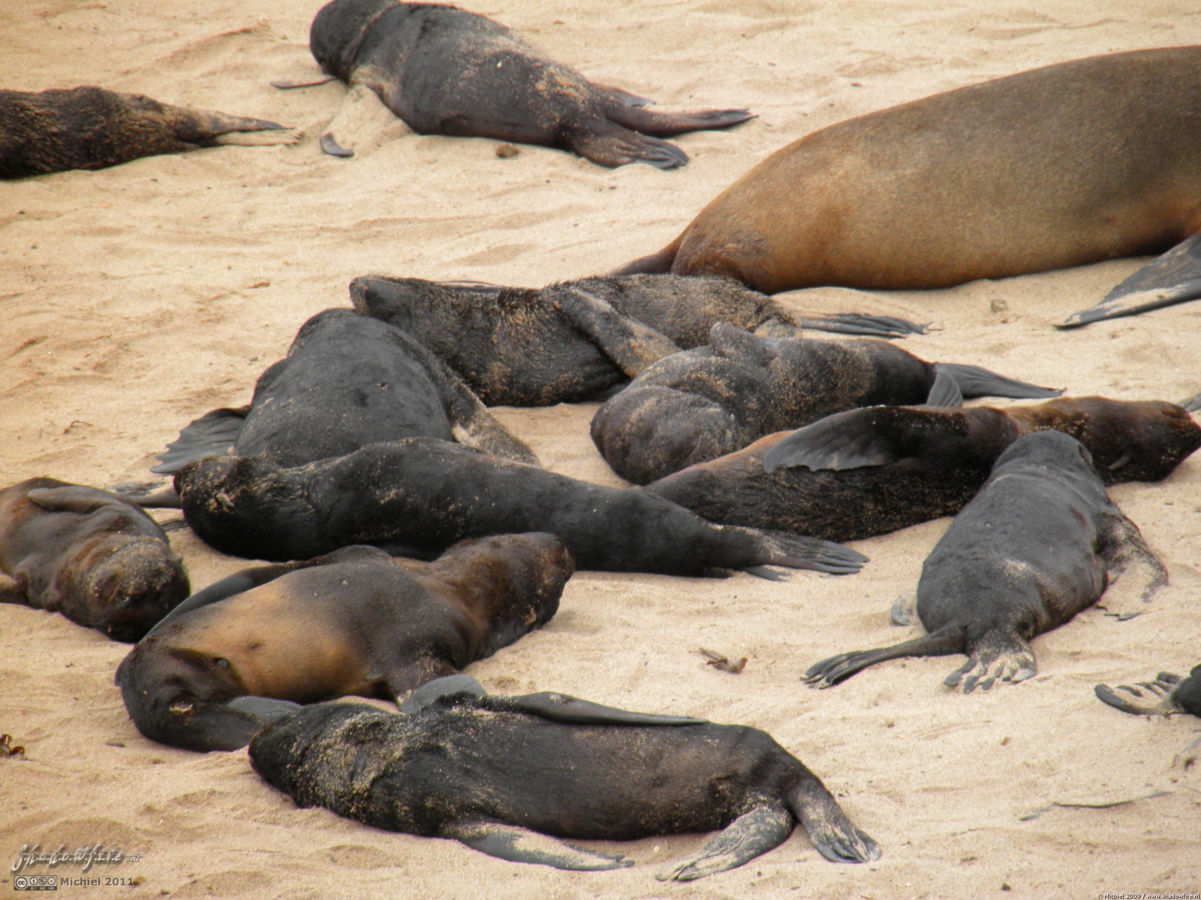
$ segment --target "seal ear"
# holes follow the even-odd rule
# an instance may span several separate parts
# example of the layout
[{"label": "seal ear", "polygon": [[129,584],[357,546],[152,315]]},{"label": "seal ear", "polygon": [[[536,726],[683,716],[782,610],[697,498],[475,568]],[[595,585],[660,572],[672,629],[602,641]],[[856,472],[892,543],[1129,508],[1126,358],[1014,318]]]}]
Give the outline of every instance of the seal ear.
[{"label": "seal ear", "polygon": [[412,714],[430,705],[440,698],[466,693],[478,698],[484,698],[488,694],[479,682],[469,676],[460,673],[435,679],[416,688],[399,706],[399,712],[406,714]]}]

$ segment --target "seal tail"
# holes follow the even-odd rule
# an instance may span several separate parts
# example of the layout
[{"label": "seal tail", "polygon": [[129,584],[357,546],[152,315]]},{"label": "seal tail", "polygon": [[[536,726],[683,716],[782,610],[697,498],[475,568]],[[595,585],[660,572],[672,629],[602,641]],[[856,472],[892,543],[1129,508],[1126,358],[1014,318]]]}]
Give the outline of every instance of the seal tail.
[{"label": "seal tail", "polygon": [[757,567],[772,565],[823,572],[836,575],[845,575],[857,573],[868,558],[852,549],[837,543],[817,538],[781,532],[748,528],[737,526],[720,526],[723,531],[740,535],[749,539],[749,559],[735,567],[746,569],[754,574]]},{"label": "seal tail", "polygon": [[864,651],[844,653],[820,661],[809,668],[803,678],[810,686],[826,688],[836,685],[862,670],[877,663],[897,658],[949,655],[965,651],[962,631],[957,628],[943,628],[933,633],[888,647]]},{"label": "seal tail", "polygon": [[756,117],[746,109],[722,109],[672,113],[652,110],[626,104],[612,104],[605,107],[606,117],[624,127],[654,137],[670,137],[702,130],[718,130],[732,127]]}]

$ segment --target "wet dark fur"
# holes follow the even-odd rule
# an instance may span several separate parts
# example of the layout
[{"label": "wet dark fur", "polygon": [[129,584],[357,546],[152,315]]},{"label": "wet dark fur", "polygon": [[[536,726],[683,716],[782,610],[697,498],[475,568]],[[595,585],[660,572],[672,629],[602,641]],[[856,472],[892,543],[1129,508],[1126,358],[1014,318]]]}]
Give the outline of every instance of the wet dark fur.
[{"label": "wet dark fur", "polygon": [[107,492],[48,478],[34,478],[0,490],[0,570],[12,577],[14,584],[0,590],[0,600],[58,612],[81,625],[95,628],[120,641],[135,641],[189,593],[189,582],[180,558],[174,554],[162,529],[140,509]]}]

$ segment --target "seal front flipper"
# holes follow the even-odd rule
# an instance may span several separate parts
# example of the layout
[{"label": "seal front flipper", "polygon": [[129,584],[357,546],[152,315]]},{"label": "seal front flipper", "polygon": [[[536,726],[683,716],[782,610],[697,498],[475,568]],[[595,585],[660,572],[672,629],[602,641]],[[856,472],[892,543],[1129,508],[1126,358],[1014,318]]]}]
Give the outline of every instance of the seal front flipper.
[{"label": "seal front flipper", "polygon": [[706,720],[687,717],[638,713],[599,704],[554,692],[540,692],[535,694],[507,697],[504,702],[515,710],[538,716],[547,720],[570,724],[605,725],[670,726],[707,724]]},{"label": "seal front flipper", "polygon": [[607,301],[588,291],[574,286],[554,290],[554,306],[571,324],[582,332],[628,377],[634,378],[650,365],[663,357],[679,352],[681,348],[667,337],[639,321],[621,314]]},{"label": "seal front flipper", "polygon": [[173,474],[191,461],[211,456],[228,455],[244,424],[251,407],[247,405],[239,408],[221,408],[210,411],[183,428],[174,442],[168,443],[166,451],[158,456],[159,464],[149,470],[157,474]]},{"label": "seal front flipper", "polygon": [[697,852],[672,868],[656,875],[657,880],[690,881],[735,868],[777,847],[787,839],[794,827],[793,815],[782,805],[765,803],[740,816]]},{"label": "seal front flipper", "polygon": [[1196,234],[1166,252],[1113,288],[1101,302],[1094,306],[1074,313],[1055,327],[1062,329],[1075,328],[1098,321],[1133,315],[1201,298],[1201,234]]},{"label": "seal front flipper", "polygon": [[567,870],[594,871],[629,867],[634,861],[573,847],[549,836],[520,827],[490,820],[469,820],[443,825],[438,836],[457,840],[471,848],[495,857],[510,861],[544,865]]},{"label": "seal front flipper", "polygon": [[[1020,399],[1035,399],[1057,397],[1062,394],[1062,390],[1047,388],[1007,377],[978,366],[948,363],[935,363],[936,383],[939,375],[949,375],[954,379],[963,397],[974,398],[990,396]],[[928,401],[930,405],[959,405],[957,404],[940,404]]]},{"label": "seal front flipper", "polygon": [[803,466],[812,470],[840,470],[883,465],[917,454],[920,448],[917,439],[911,435],[921,434],[922,429],[944,422],[937,411],[903,407],[875,406],[835,413],[794,431],[770,449],[763,457],[763,469],[769,474],[782,467]]}]

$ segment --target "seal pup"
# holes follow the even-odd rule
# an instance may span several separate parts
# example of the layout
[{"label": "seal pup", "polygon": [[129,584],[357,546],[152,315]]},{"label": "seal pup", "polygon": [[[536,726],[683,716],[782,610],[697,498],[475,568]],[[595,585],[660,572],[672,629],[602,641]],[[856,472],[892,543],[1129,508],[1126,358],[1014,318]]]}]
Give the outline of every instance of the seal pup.
[{"label": "seal pup", "polygon": [[560,539],[547,533],[495,536],[456,544],[431,563],[394,557],[374,547],[352,546],[306,562],[252,568],[229,577],[190,597],[139,642],[117,669],[116,681],[137,730],[150,739],[196,751],[229,750],[244,746],[263,725],[303,704],[349,695],[396,699],[429,680],[455,672],[513,642],[553,617],[574,563]]},{"label": "seal pup", "polygon": [[258,135],[257,143],[295,143],[298,134],[273,122],[163,104],[142,95],[118,93],[89,85],[67,90],[49,90],[37,93],[0,90],[0,178],[13,179],[73,169],[99,169],[146,156],[181,152],[236,142],[236,137],[250,133],[276,132]]},{"label": "seal pup", "polygon": [[[1201,146],[1190,138],[1201,112],[1201,47],[1177,47],[1103,55],[1045,67],[943,93],[832,125],[776,151],[718,196],[664,250],[626,266],[621,273],[665,271],[728,276],[768,293],[822,284],[872,289],[929,289],[1163,251],[1201,231]],[[1198,245],[1190,239],[1137,283],[1120,287],[1095,309],[1072,315],[1065,326],[1139,312],[1198,296]],[[1064,135],[1071,135],[1072,152],[1064,153]]]},{"label": "seal pup", "polygon": [[139,638],[189,594],[189,581],[181,560],[171,549],[166,535],[156,522],[134,505],[107,491],[45,477],[30,479],[0,490],[0,569],[11,582],[0,587],[0,602],[19,603],[61,614],[81,625],[99,630],[115,640],[130,642]]},{"label": "seal pup", "polygon": [[700,851],[657,876],[662,880],[689,881],[737,867],[783,843],[798,821],[822,856],[834,862],[866,862],[880,856],[878,844],[854,825],[816,775],[762,730],[689,718],[631,713],[552,692],[510,697],[489,696],[462,678],[425,686],[432,695],[396,715],[360,704],[315,705],[271,724],[253,739],[248,750],[254,771],[302,807],[318,805],[377,828],[453,839],[500,859],[578,870],[602,870],[630,866],[630,860],[573,847],[556,838],[631,840],[657,835],[724,829]]},{"label": "seal pup", "polygon": [[1168,672],[1160,672],[1154,681],[1139,683],[1135,685],[1120,685],[1114,688],[1104,684],[1097,684],[1094,689],[1097,697],[1108,705],[1127,713],[1142,715],[1161,715],[1168,716],[1178,713],[1185,713],[1201,717],[1201,664],[1194,667],[1186,678]]},{"label": "seal pup", "polygon": [[984,484],[999,454],[1022,434],[1045,429],[1064,431],[1085,443],[1106,484],[1162,480],[1201,444],[1201,430],[1181,406],[1160,401],[1124,401],[1089,397],[1061,398],[1030,406],[950,408],[874,407],[837,413],[796,431],[771,434],[734,453],[688,467],[647,485],[645,490],[689,508],[713,522],[793,532],[838,541],[862,539],[958,512]]},{"label": "seal pup", "polygon": [[876,662],[908,656],[933,656],[966,653],[970,659],[943,681],[947,686],[989,690],[997,680],[1019,682],[1038,674],[1029,640],[1069,621],[1076,613],[1096,603],[1112,580],[1135,563],[1145,568],[1144,600],[1167,582],[1167,572],[1146,544],[1139,530],[1109,499],[1088,451],[1077,439],[1057,431],[1042,431],[1020,437],[1000,455],[987,482],[953,521],[923,565],[916,593],[916,612],[928,634],[887,648],[841,654],[814,664],[804,675],[809,684],[831,687]]},{"label": "seal pup", "polygon": [[355,543],[401,545],[419,552],[436,552],[467,537],[540,530],[560,535],[580,568],[699,576],[714,570],[752,569],[771,564],[843,574],[857,571],[866,558],[849,548],[809,538],[713,524],[675,504],[640,491],[596,485],[433,438],[412,438],[400,441],[371,444],[349,455],[286,468],[260,457],[210,457],[187,464],[175,475],[174,487],[187,522],[204,541],[222,552],[268,560],[304,559]]},{"label": "seal pup", "polygon": [[356,315],[349,309],[330,309],[313,316],[301,327],[286,356],[260,375],[249,407],[214,410],[187,426],[150,471],[172,474],[189,461],[209,455],[232,452],[242,456],[261,456],[286,466],[343,455],[369,443],[420,435],[460,441],[522,462],[538,462],[528,447],[502,427],[456,374],[412,336],[384,322]]},{"label": "seal pup", "polygon": [[356,312],[387,321],[414,336],[457,372],[486,405],[537,406],[592,400],[643,372],[651,363],[665,356],[705,344],[715,321],[769,334],[799,334],[801,327],[891,337],[923,331],[925,327],[894,318],[847,314],[798,320],[768,296],[726,278],[652,275],[589,278],[532,289],[368,275],[353,279],[348,290]]},{"label": "seal pup", "polygon": [[389,109],[417,133],[483,137],[566,149],[608,168],[641,161],[665,170],[682,166],[689,159],[681,149],[659,138],[696,131],[731,127],[753,118],[747,110],[737,109],[679,113],[654,112],[644,108],[650,101],[620,90],[591,83],[580,74],[539,54],[505,27],[492,20],[449,5],[395,2],[391,0],[332,0],[317,13],[310,30],[310,50],[323,71],[349,84],[370,87]]},{"label": "seal pup", "polygon": [[733,452],[772,432],[802,426],[836,411],[877,404],[957,404],[965,397],[992,396],[1035,398],[1056,396],[1061,392],[1010,379],[976,366],[926,362],[883,341],[822,341],[798,337],[766,338],[720,322],[711,327],[708,345],[660,359],[599,408],[591,422],[591,436],[598,450],[617,474],[637,484],[649,483],[688,466]]}]

